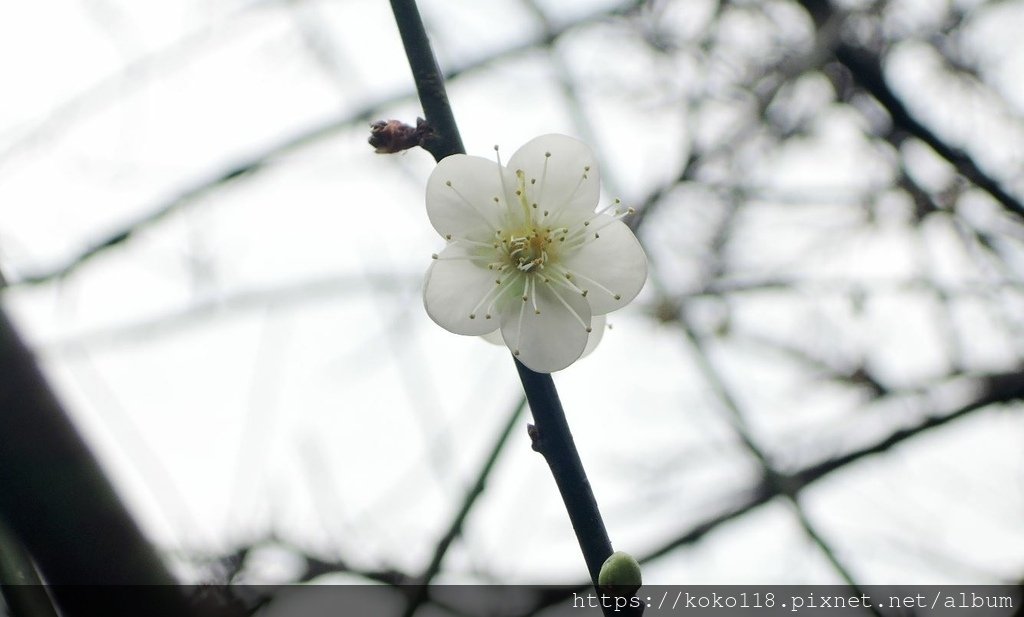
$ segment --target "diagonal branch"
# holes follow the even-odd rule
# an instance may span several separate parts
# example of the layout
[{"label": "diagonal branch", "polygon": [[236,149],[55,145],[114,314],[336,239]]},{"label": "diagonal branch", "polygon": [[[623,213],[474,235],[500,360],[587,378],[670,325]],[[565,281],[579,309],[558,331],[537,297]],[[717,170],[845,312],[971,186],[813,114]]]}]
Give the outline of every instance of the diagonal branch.
[{"label": "diagonal branch", "polygon": [[925,143],[969,181],[984,191],[1010,211],[1024,217],[1024,206],[1019,199],[1011,195],[991,176],[980,168],[971,156],[964,151],[950,145],[917,119],[888,85],[884,77],[879,57],[861,48],[845,44],[836,48],[836,59],[848,69],[856,82],[873,96],[887,111],[894,125]]},{"label": "diagonal branch", "polygon": [[[974,400],[946,413],[933,415],[909,427],[894,430],[888,435],[873,443],[830,458],[783,475],[784,479],[789,482],[791,491],[795,494],[832,473],[871,456],[884,453],[906,441],[928,431],[938,428],[994,405],[1024,399],[1024,372],[982,377],[978,381],[981,390]],[[694,544],[719,526],[739,517],[770,501],[780,494],[770,483],[763,481],[750,489],[732,506],[686,530],[667,542],[645,554],[640,561],[649,561],[663,556],[682,546]]]},{"label": "diagonal branch", "polygon": [[[120,500],[113,487],[44,378],[35,361],[6,316],[0,310],[0,435],[0,487],[0,516],[36,562],[42,575],[53,587],[55,598],[64,615],[110,614],[113,608],[169,617],[190,614],[185,596]],[[146,585],[139,594],[91,596],[70,585]]]},{"label": "diagonal branch", "polygon": [[[692,350],[704,379],[729,414],[733,430],[746,448],[757,460],[761,466],[763,474],[763,484],[772,494],[785,496],[792,504],[797,520],[807,535],[818,547],[840,577],[854,590],[860,590],[861,586],[853,576],[849,569],[839,558],[831,545],[808,517],[798,497],[798,489],[775,466],[750,433],[744,414],[737,400],[731,393],[706,351],[703,342],[697,335],[685,315],[681,315],[679,321]],[[875,608],[872,613],[879,614]]]},{"label": "diagonal branch", "polygon": [[[99,255],[130,240],[139,231],[158,222],[201,198],[271,167],[275,159],[285,154],[319,142],[359,122],[367,122],[386,108],[408,100],[412,95],[411,91],[381,98],[355,109],[317,123],[262,150],[242,158],[197,180],[190,186],[165,200],[145,209],[144,213],[121,225],[58,265],[17,276],[8,271],[7,288],[47,283],[65,278]],[[594,11],[572,22],[556,27],[542,37],[535,37],[495,51],[485,56],[465,63],[445,72],[442,77],[447,81],[488,67],[495,63],[512,59],[582,26],[627,13],[641,4],[640,0],[623,0],[620,4]],[[0,291],[6,288],[0,283]]]},{"label": "diagonal branch", "polygon": [[[1019,199],[1010,194],[991,176],[982,169],[968,153],[949,144],[918,120],[891,88],[885,78],[880,54],[846,43],[841,43],[835,47],[835,57],[850,73],[857,84],[872,95],[888,113],[894,126],[922,141],[953,166],[966,179],[987,193],[1008,210],[1024,218],[1024,206]],[[808,12],[819,29],[831,19],[840,14],[834,10],[828,0],[798,0],[799,4]]]},{"label": "diagonal branch", "polygon": [[526,406],[526,397],[522,396],[515,404],[506,422],[479,471],[476,479],[463,497],[462,503],[441,539],[437,542],[432,558],[422,575],[418,578],[413,600],[407,604],[405,615],[412,615],[427,598],[427,587],[439,572],[442,562],[454,540],[461,535],[464,524],[470,512],[483,492],[500,454],[504,449]]}]

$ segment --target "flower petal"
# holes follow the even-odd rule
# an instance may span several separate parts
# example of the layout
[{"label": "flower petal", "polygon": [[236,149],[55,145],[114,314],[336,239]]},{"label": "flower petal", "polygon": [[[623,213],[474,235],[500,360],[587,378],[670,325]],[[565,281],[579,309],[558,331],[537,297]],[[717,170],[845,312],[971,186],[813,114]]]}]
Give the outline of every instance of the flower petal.
[{"label": "flower petal", "polygon": [[586,346],[581,356],[583,358],[591,354],[597,347],[603,338],[607,319],[603,314],[598,316],[593,316],[591,322],[592,331],[589,333]]},{"label": "flower petal", "polygon": [[600,215],[589,228],[597,230],[599,238],[589,237],[587,243],[576,252],[566,256],[562,265],[576,276],[575,283],[580,287],[588,290],[587,300],[594,315],[602,315],[618,309],[629,303],[641,290],[647,278],[647,259],[642,247],[628,226],[608,215]]},{"label": "flower petal", "polygon": [[[579,295],[549,284],[537,283],[530,300],[510,303],[503,308],[501,319],[501,330],[504,341],[512,351],[519,350],[518,359],[529,368],[537,372],[549,373],[566,368],[581,356],[587,344],[588,334],[584,325],[591,323],[591,312],[586,300]],[[535,312],[534,299],[539,313]]]},{"label": "flower petal", "polygon": [[[466,259],[468,252],[462,245],[452,244],[445,248],[431,265],[427,272],[424,291],[424,305],[429,316],[440,326],[453,333],[467,335],[481,335],[499,328],[498,314],[491,319],[486,319],[484,312],[489,301],[479,308],[480,303],[487,295],[495,292],[495,274],[480,263]],[[480,313],[470,318],[476,309]]]},{"label": "flower petal", "polygon": [[533,139],[521,147],[508,162],[508,168],[515,178],[515,170],[524,171],[529,199],[554,214],[563,210],[576,210],[583,216],[591,216],[600,199],[600,179],[597,165],[592,152],[584,143],[564,135],[550,134]]},{"label": "flower petal", "polygon": [[481,339],[489,343],[494,345],[505,346],[504,340],[501,334],[501,330],[497,328],[497,330],[481,335]]},{"label": "flower petal", "polygon": [[[512,191],[516,185],[515,175],[500,166],[496,162],[480,157],[457,154],[445,158],[435,167],[428,180],[426,191],[426,210],[432,226],[444,237],[450,234],[457,237],[488,237],[499,227],[504,214],[508,209],[504,201],[507,189]],[[495,197],[502,201],[496,204]]]},{"label": "flower petal", "polygon": [[[588,336],[586,347],[580,357],[580,359],[588,356],[595,350],[602,339],[606,328],[606,324],[607,318],[603,315],[592,317],[591,323],[592,331]],[[479,338],[489,343],[495,345],[506,346],[500,329],[483,335]]]}]

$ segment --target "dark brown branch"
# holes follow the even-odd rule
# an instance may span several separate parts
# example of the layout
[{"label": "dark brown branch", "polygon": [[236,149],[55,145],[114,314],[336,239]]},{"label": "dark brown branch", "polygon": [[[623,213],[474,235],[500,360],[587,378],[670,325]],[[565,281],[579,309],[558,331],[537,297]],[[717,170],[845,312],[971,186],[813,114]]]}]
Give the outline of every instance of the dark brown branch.
[{"label": "dark brown branch", "polygon": [[53,602],[46,591],[32,561],[30,556],[4,524],[0,520],[0,594],[15,617],[57,617]]},{"label": "dark brown branch", "polygon": [[[0,310],[0,436],[0,516],[31,555],[48,583],[54,585],[56,598],[65,615],[85,615],[89,612],[78,604],[79,596],[67,593],[66,585],[149,585],[152,592],[147,604],[134,607],[137,614],[186,615],[189,609],[174,580],[123,505],[106,476],[69,419],[7,317]],[[145,600],[146,594],[129,594],[124,601]],[[114,593],[108,600],[120,603]]]},{"label": "dark brown branch", "polygon": [[423,147],[431,153],[437,162],[452,154],[465,152],[446,91],[444,77],[437,64],[415,2],[410,0],[391,0],[391,4],[413,76],[419,98],[426,117],[426,122],[432,131],[429,136],[423,143]]},{"label": "dark brown branch", "polygon": [[536,425],[532,438],[534,449],[544,456],[558,486],[585,559],[592,581],[596,587],[601,565],[612,553],[612,546],[593,493],[583,467],[550,374],[533,373],[516,359],[516,365],[524,385]]}]

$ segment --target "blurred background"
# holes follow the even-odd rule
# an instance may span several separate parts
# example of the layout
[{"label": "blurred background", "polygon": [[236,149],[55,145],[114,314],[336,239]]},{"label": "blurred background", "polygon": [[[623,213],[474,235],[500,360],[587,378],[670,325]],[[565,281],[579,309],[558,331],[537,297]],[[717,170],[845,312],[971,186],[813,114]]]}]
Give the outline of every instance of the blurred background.
[{"label": "blurred background", "polygon": [[[617,314],[596,353],[554,376],[614,545],[644,560],[647,583],[1004,583],[1024,580],[1024,176],[1024,2],[1009,0],[627,0],[421,0],[467,151],[490,158],[497,143],[507,156],[536,135],[557,131],[584,139],[599,153],[606,204],[616,196],[639,210],[631,222],[650,257],[650,279],[637,301]],[[0,6],[0,267],[7,282],[0,298],[146,533],[187,581],[393,581],[430,572],[436,582],[583,583],[587,572],[550,473],[528,442],[520,384],[507,350],[441,330],[422,309],[422,276],[442,241],[428,224],[422,195],[434,160],[423,150],[380,156],[367,143],[370,121],[421,115],[388,3],[368,0],[40,0]],[[462,509],[466,520],[449,548],[442,541]]]}]

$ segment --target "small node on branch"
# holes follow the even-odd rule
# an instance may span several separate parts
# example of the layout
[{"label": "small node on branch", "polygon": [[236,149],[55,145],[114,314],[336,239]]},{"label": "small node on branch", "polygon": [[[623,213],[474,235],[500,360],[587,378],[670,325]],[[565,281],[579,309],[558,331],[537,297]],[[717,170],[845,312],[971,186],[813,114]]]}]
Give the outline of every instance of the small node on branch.
[{"label": "small node on branch", "polygon": [[387,154],[396,153],[419,146],[423,146],[425,140],[430,139],[433,135],[433,131],[423,118],[417,118],[417,122],[415,127],[394,119],[377,121],[371,124],[371,134],[367,142],[375,148],[375,153]]},{"label": "small node on branch", "polygon": [[527,424],[527,432],[531,442],[531,449],[537,452],[541,452],[540,445],[540,433],[537,427],[533,424]]},{"label": "small node on branch", "polygon": [[639,617],[644,613],[645,603],[635,595],[642,585],[642,577],[640,565],[633,556],[625,552],[616,551],[605,560],[600,570],[597,588],[600,593],[605,594],[615,599],[616,614],[625,609],[621,614],[625,617]]}]

